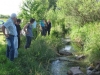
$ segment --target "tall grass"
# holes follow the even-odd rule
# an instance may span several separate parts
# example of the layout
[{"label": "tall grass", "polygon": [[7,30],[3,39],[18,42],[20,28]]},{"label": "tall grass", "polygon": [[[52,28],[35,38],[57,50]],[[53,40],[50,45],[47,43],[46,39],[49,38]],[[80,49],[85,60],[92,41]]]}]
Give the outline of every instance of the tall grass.
[{"label": "tall grass", "polygon": [[0,44],[5,44],[5,40],[6,42],[5,37],[1,31],[0,40]]},{"label": "tall grass", "polygon": [[1,21],[2,19],[5,23],[7,20],[7,18],[0,18]]},{"label": "tall grass", "polygon": [[38,36],[36,40],[33,40],[30,48],[26,50],[24,49],[25,41],[25,37],[22,37],[21,48],[17,51],[19,51],[19,57],[14,60],[14,62],[10,62],[6,57],[5,55],[6,49],[5,45],[1,45],[0,50],[0,75],[50,75],[49,68],[48,69],[49,65],[50,59],[54,58],[56,55],[56,51],[58,47],[62,46],[61,41],[58,37],[58,39],[54,37],[48,37],[48,36],[46,37]]},{"label": "tall grass", "polygon": [[80,50],[79,51],[86,54],[87,56],[88,54],[88,58],[87,61],[89,58],[89,62],[94,62],[92,61],[100,60],[100,23],[94,22],[96,23],[92,23],[86,24],[82,27],[79,27],[75,26],[72,28],[72,32],[70,36],[71,36],[72,40],[76,42],[75,44],[74,42],[74,48],[75,46],[76,50]]}]

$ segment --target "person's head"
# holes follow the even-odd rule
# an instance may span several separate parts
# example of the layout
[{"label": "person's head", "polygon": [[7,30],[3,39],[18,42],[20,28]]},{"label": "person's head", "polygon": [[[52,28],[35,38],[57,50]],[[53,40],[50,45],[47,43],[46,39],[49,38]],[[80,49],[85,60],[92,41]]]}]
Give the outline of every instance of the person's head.
[{"label": "person's head", "polygon": [[34,23],[35,19],[31,18],[30,21],[31,24]]},{"label": "person's head", "polygon": [[47,20],[44,20],[44,22],[47,22]]},{"label": "person's head", "polygon": [[15,23],[16,23],[17,17],[15,13],[12,13],[10,17],[13,21]]},{"label": "person's head", "polygon": [[21,22],[21,19],[17,19],[17,24],[18,26]]},{"label": "person's head", "polygon": [[50,23],[50,20],[47,21]]}]

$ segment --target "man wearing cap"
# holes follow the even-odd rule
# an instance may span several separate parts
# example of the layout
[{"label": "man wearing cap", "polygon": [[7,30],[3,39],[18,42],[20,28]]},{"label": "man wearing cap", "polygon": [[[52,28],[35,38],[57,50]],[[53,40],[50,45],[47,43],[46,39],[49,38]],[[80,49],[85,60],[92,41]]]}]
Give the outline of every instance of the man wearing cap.
[{"label": "man wearing cap", "polygon": [[[15,43],[16,41],[14,40],[18,39],[16,37],[17,35],[16,27],[15,26],[16,18],[16,14],[14,13],[12,14],[11,15],[9,19],[8,19],[6,23],[4,23],[4,25],[2,27],[3,34],[4,34],[7,40],[7,50],[6,55],[12,62],[14,59],[14,54],[15,50],[16,46],[15,48]],[[6,29],[7,33],[5,31]],[[16,38],[16,39],[15,39],[15,38]]]}]

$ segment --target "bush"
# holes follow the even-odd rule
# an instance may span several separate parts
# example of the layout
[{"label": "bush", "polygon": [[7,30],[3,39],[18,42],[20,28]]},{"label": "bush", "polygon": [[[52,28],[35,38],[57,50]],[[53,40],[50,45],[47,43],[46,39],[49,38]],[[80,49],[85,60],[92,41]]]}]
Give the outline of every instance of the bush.
[{"label": "bush", "polygon": [[78,28],[80,27],[76,27],[78,26],[72,28],[72,32],[70,36],[71,36],[72,40],[78,42],[74,44],[74,47],[78,49],[79,49],[80,52],[82,47],[81,45],[83,44],[83,51],[86,55],[90,56],[88,57],[89,61],[93,62],[94,61],[99,60],[100,54],[100,38],[99,40],[100,36],[100,30],[99,32],[100,28],[100,23],[96,23],[98,22],[94,23],[91,23],[87,24],[82,27]]},{"label": "bush", "polygon": [[22,39],[21,42],[22,40],[21,44],[21,48],[17,51],[19,51],[19,57],[12,62],[7,59],[5,55],[5,50],[6,50],[4,45],[0,45],[1,46],[0,49],[0,55],[1,53],[0,57],[1,61],[0,59],[0,66],[1,70],[0,71],[0,75],[50,75],[50,72],[48,70],[50,59],[54,58],[56,56],[56,52],[57,48],[62,46],[61,41],[58,37],[58,39],[54,37],[47,37],[49,36],[45,37],[39,36],[34,40],[33,40],[30,48],[26,50],[24,50],[25,41],[25,37],[20,38]]}]

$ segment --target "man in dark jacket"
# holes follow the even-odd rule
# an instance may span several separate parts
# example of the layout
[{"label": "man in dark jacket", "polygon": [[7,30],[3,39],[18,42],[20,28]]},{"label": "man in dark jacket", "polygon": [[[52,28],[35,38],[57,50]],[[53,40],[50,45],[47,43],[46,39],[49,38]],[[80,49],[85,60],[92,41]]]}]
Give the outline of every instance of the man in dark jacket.
[{"label": "man in dark jacket", "polygon": [[47,23],[47,32],[49,36],[50,34],[51,26],[51,22],[49,20]]},{"label": "man in dark jacket", "polygon": [[18,49],[20,46],[20,35],[21,29],[20,25],[21,21],[20,19],[17,19],[17,21],[15,25],[16,25],[17,32],[18,36]]}]

